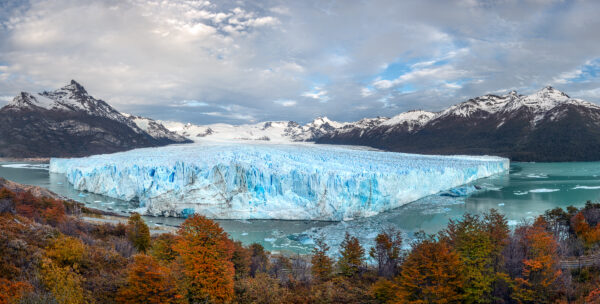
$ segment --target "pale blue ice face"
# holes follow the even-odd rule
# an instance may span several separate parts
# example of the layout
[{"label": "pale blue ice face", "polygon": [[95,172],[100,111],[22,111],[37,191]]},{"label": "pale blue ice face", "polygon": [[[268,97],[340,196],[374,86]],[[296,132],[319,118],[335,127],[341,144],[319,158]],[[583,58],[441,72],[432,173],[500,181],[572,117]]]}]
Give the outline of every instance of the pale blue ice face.
[{"label": "pale blue ice face", "polygon": [[499,157],[449,156],[431,156],[351,149],[344,147],[299,144],[289,145],[233,143],[203,143],[132,150],[127,152],[70,159],[52,159],[50,165],[51,172],[64,173],[75,188],[124,200],[139,200],[142,211],[152,215],[179,216],[200,213],[212,218],[225,219],[345,220],[374,215],[429,195],[507,170],[510,161]]}]

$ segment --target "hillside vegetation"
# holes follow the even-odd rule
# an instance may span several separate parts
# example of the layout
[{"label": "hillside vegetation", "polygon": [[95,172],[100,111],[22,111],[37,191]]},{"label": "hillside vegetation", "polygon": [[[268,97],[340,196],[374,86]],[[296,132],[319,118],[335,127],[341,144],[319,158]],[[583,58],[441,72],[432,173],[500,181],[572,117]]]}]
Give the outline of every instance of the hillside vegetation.
[{"label": "hillside vegetation", "polygon": [[[347,235],[339,252],[331,252],[324,242],[318,240],[311,256],[270,254],[259,244],[244,245],[231,239],[217,223],[199,215],[190,216],[175,234],[150,235],[150,231],[138,214],[132,214],[127,224],[90,224],[81,220],[81,215],[91,211],[77,203],[51,198],[34,196],[30,192],[2,187],[0,191],[0,303],[598,303],[600,299],[599,263],[595,259],[600,243],[600,204],[589,203],[582,209],[573,208],[550,210],[530,223],[523,223],[511,231],[504,216],[493,210],[482,215],[466,215],[435,235],[420,234],[410,244],[410,250],[404,250],[401,234],[393,230],[383,231],[377,236],[375,247],[366,249],[354,236]],[[587,263],[576,263],[582,255]]]}]

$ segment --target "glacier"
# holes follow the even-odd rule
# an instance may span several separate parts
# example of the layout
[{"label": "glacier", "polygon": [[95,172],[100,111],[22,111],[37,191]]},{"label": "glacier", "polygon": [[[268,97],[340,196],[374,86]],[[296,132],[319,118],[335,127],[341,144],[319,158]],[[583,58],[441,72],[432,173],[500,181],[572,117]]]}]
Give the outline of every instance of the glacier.
[{"label": "glacier", "polygon": [[508,170],[509,159],[491,156],[438,156],[385,152],[337,146],[306,144],[253,144],[245,143],[204,142],[196,144],[137,149],[125,152],[78,158],[51,158],[49,171],[64,174],[69,182],[77,189],[128,201],[138,201],[141,212],[157,216],[186,216],[195,212],[214,219],[271,219],[339,221],[372,216],[427,196]]}]

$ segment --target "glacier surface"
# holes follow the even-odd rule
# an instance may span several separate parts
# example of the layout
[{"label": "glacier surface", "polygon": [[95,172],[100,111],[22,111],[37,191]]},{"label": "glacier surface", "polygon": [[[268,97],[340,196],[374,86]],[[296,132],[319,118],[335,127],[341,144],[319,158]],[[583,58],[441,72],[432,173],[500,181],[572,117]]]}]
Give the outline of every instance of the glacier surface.
[{"label": "glacier surface", "polygon": [[204,143],[139,149],[118,153],[70,159],[53,158],[50,162],[50,172],[65,174],[76,189],[105,195],[124,200],[137,200],[144,213],[160,216],[185,216],[195,212],[216,219],[258,219],[325,220],[337,221],[372,216],[438,192],[507,170],[509,166],[509,159],[489,156],[433,156],[363,150],[344,147],[307,144]]}]

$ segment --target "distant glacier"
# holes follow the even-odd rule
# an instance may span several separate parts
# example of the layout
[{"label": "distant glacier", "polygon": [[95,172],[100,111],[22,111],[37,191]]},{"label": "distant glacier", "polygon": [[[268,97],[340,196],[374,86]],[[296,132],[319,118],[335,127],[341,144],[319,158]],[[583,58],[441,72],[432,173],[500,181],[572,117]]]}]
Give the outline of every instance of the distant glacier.
[{"label": "distant glacier", "polygon": [[215,219],[258,219],[325,220],[337,221],[372,216],[438,192],[507,170],[509,166],[509,159],[490,156],[432,156],[354,149],[345,147],[304,144],[280,144],[216,143],[203,142],[198,144],[139,149],[118,153],[70,159],[53,158],[50,162],[50,172],[65,174],[68,180],[77,189],[130,201],[137,200],[142,211],[155,216],[184,216],[194,213],[199,213]]}]

